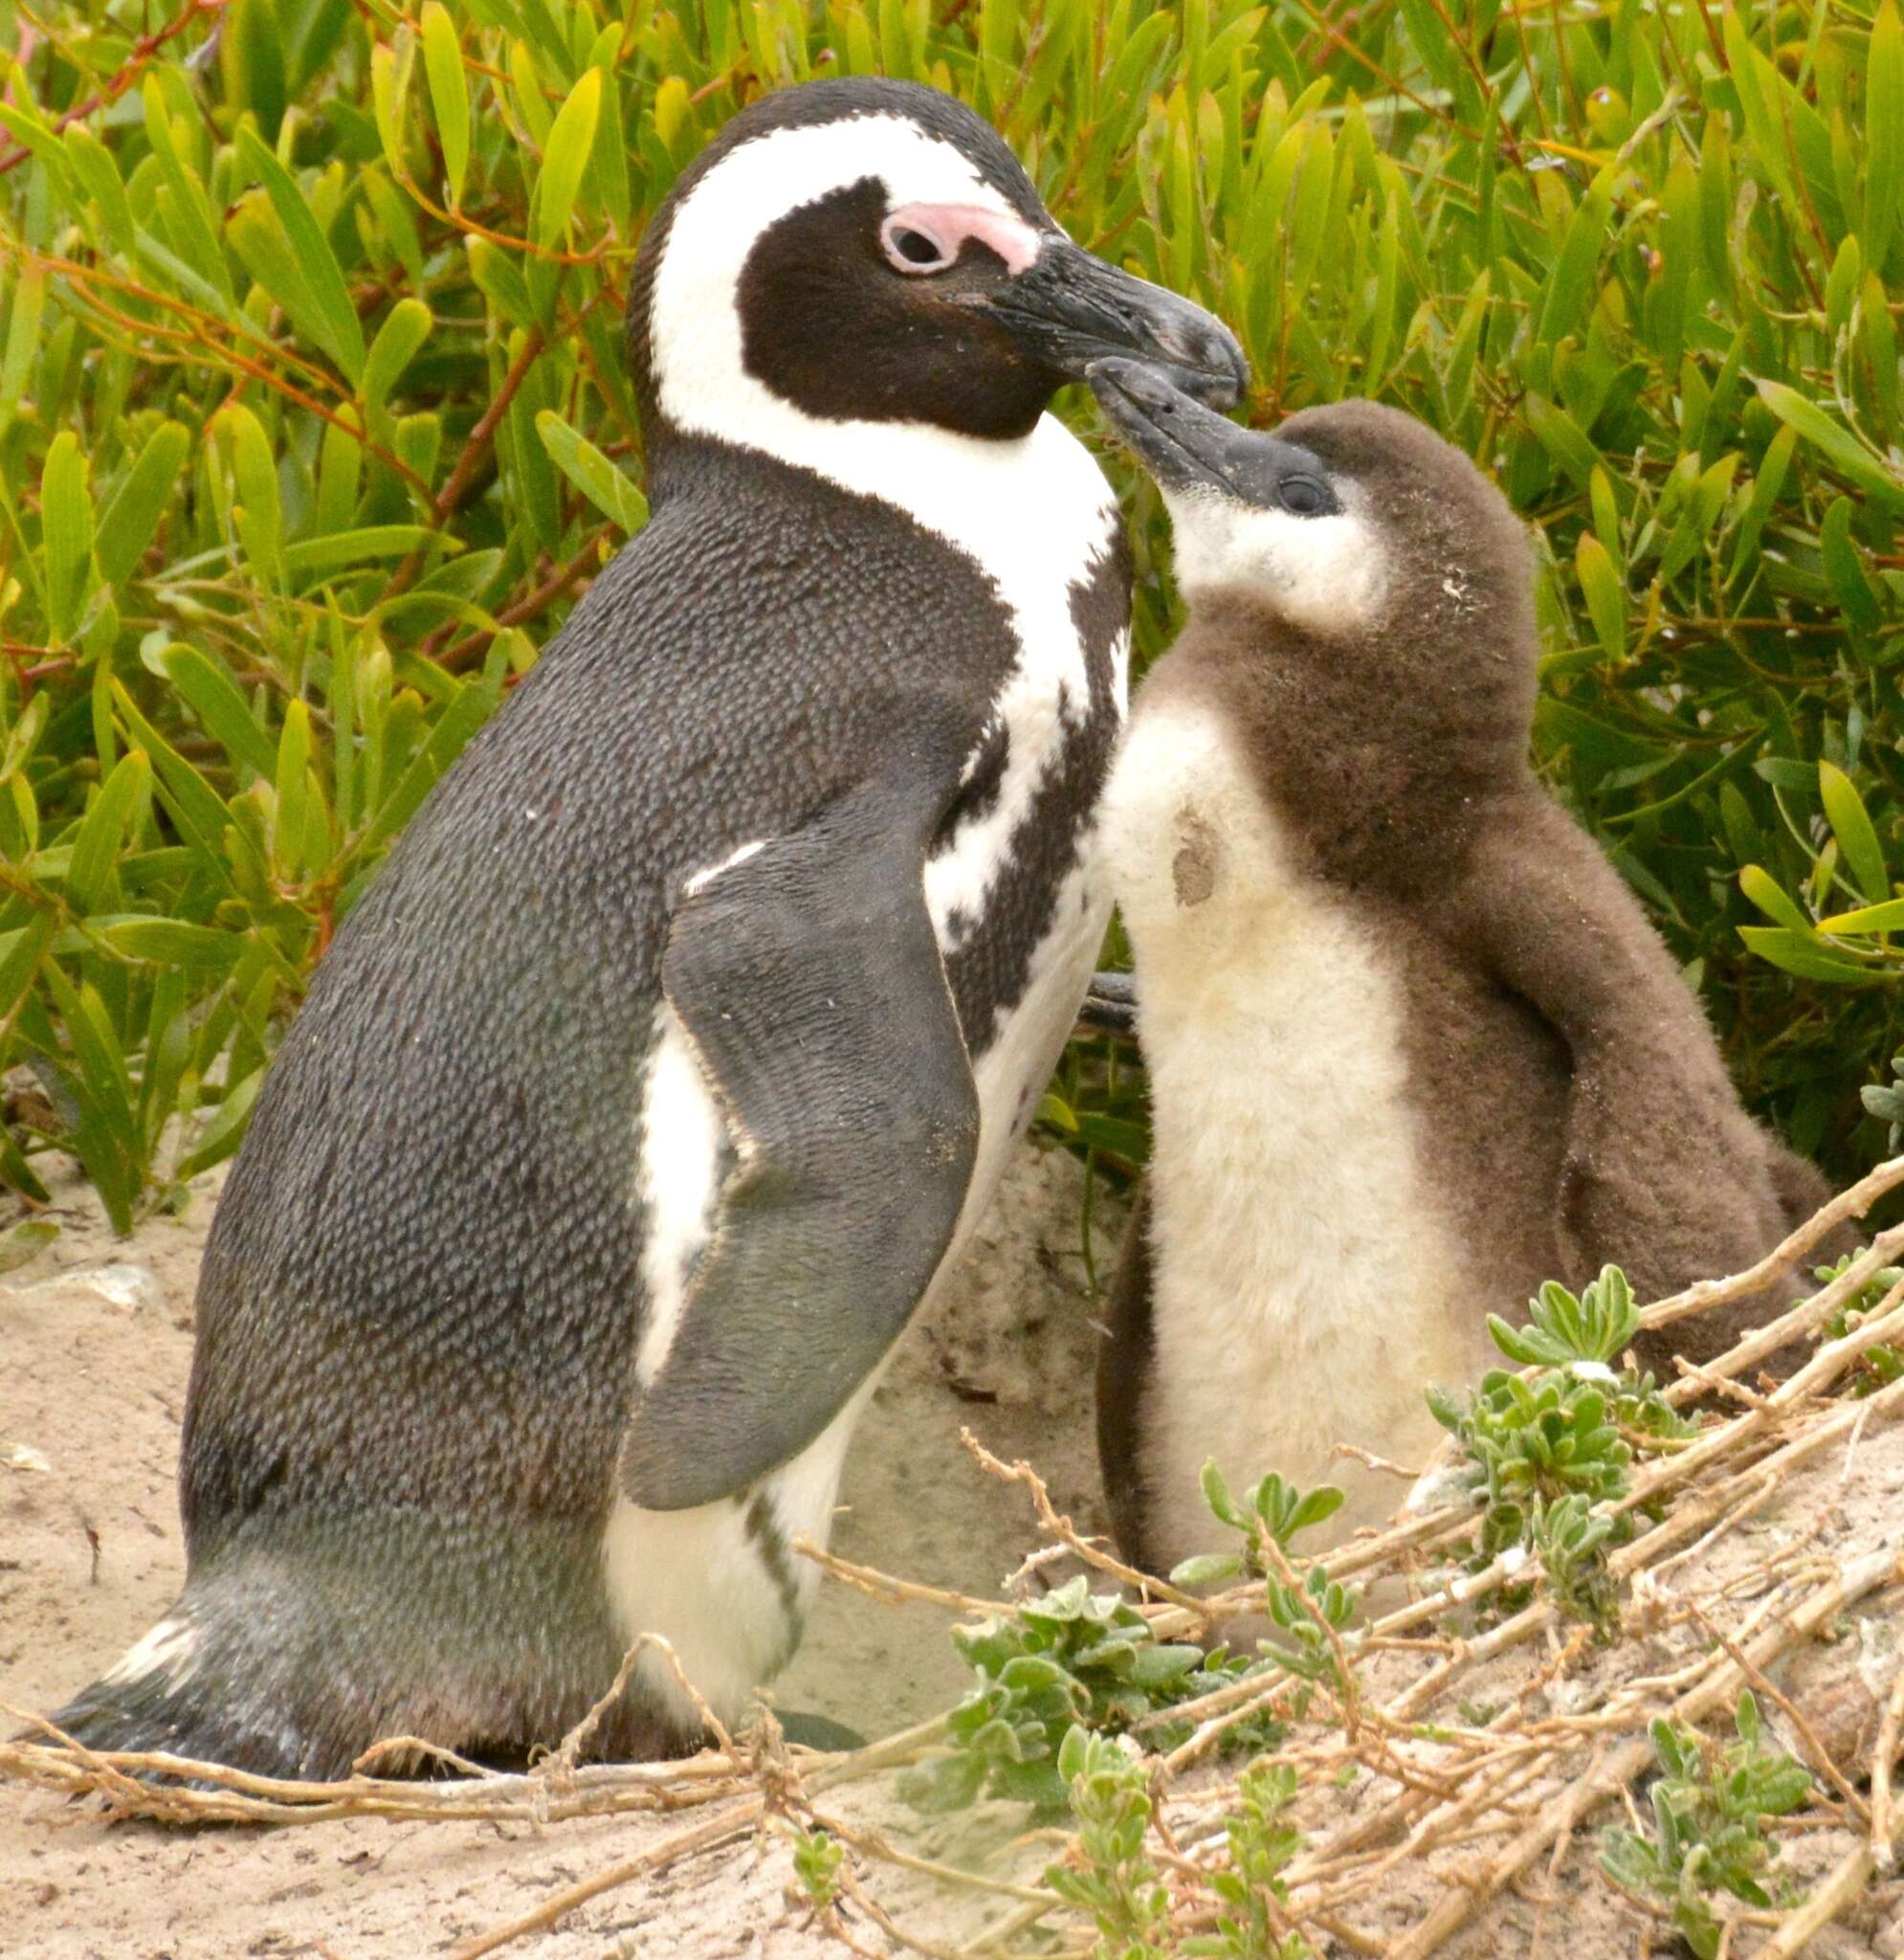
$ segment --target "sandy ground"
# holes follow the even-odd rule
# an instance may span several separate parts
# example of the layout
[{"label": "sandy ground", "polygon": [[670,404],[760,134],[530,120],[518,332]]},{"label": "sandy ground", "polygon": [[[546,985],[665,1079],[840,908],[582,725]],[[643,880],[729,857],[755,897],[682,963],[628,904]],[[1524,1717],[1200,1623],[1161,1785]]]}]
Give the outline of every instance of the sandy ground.
[{"label": "sandy ground", "polygon": [[[190,1349],[191,1285],[216,1190],[208,1180],[183,1220],[152,1220],[129,1242],[113,1241],[82,1185],[60,1187],[62,1236],[31,1265],[0,1280],[0,1701],[48,1707],[116,1657],[168,1604],[183,1570],[173,1496],[177,1431]],[[107,1827],[82,1808],[0,1785],[0,1954],[41,1960],[223,1960],[228,1954],[364,1960],[441,1954],[675,1834],[700,1814],[529,1824],[341,1820],[273,1830]],[[952,1297],[906,1339],[854,1446],[833,1545],[846,1557],[963,1592],[993,1593],[1033,1538],[1021,1495],[979,1474],[957,1439],[965,1424],[1004,1457],[1029,1456],[1087,1529],[1102,1525],[1090,1436],[1091,1294],[1079,1247],[1081,1175],[1070,1158],[1027,1149]],[[542,1960],[815,1960],[841,1952],[792,1890],[786,1842],[764,1835],[730,1842],[615,1889],[506,1950]],[[1760,1513],[1674,1571],[1672,1586],[1735,1615],[1765,1589],[1757,1573],[1792,1555],[1845,1562],[1895,1544],[1904,1505],[1904,1423],[1886,1423],[1800,1468]],[[965,1683],[935,1607],[883,1608],[834,1585],[777,1698],[875,1735],[950,1705]],[[1593,1873],[1602,1815],[1441,1949],[1448,1960],[1597,1960],[1672,1949]],[[1778,1674],[1822,1722],[1825,1745],[1853,1779],[1863,1772],[1904,1633],[1893,1596],[1847,1617]],[[1029,1880],[1051,1857],[1050,1842],[1014,1840],[1023,1814],[992,1804],[950,1819],[920,1821],[878,1780],[823,1798],[830,1813],[939,1861]],[[876,1892],[941,1951],[953,1951],[1001,1910],[995,1897],[944,1890],[881,1865]],[[1808,1960],[1904,1960],[1904,1882],[1882,1882],[1806,1949]],[[1431,1869],[1403,1864],[1360,1914],[1365,1936],[1399,1938],[1457,1871],[1450,1851]],[[1528,1646],[1466,1681],[1470,1695],[1564,1715],[1574,1689],[1545,1688],[1548,1649]],[[1685,1627],[1611,1647],[1583,1668],[1666,1679],[1689,1658]],[[1838,1828],[1789,1844],[1786,1875],[1812,1886],[1851,1840]],[[1378,1792],[1365,1777],[1323,1789],[1311,1829],[1352,1823]],[[1378,1656],[1362,1674],[1373,1705],[1412,1662]],[[1768,1724],[1787,1749],[1802,1748],[1776,1714]],[[885,1944],[861,1921],[869,1954]]]},{"label": "sandy ground", "polygon": [[[0,1703],[47,1709],[112,1661],[171,1601],[184,1572],[175,1495],[177,1437],[190,1356],[192,1288],[218,1180],[203,1178],[184,1217],[151,1219],[128,1240],[114,1239],[86,1186],[71,1178],[56,1191],[61,1236],[31,1264],[0,1279]],[[343,1821],[273,1832],[106,1827],[62,1802],[0,1787],[0,1952],[49,1960],[181,1960],[239,1954],[342,1959],[443,1951],[457,1939],[532,1909],[542,1898],[676,1826],[629,1818],[567,1822],[541,1834],[491,1825]],[[910,1330],[856,1437],[832,1544],[841,1556],[962,1592],[993,1594],[1034,1539],[1022,1494],[982,1475],[958,1439],[966,1425],[1002,1457],[1034,1457],[1059,1503],[1090,1529],[1103,1525],[1090,1429],[1091,1293],[1080,1244],[1082,1171],[1069,1156],[1027,1147],[943,1307]],[[516,1950],[546,1955],[789,1956],[835,1950],[786,1897],[786,1852],[765,1846],[722,1852],[658,1882],[617,1892]],[[877,1735],[951,1705],[968,1680],[945,1636],[950,1616],[930,1606],[883,1607],[830,1583],[802,1652],[774,1689],[778,1702]],[[1096,1256],[1108,1260],[1116,1238],[1099,1232]]]}]

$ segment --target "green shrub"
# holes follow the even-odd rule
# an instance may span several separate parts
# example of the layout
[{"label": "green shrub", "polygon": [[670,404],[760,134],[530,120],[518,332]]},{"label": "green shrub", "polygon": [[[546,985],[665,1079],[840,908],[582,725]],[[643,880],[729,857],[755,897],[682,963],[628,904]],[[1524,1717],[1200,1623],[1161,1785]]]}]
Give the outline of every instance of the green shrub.
[{"label": "green shrub", "polygon": [[[1662,1904],[1696,1960],[1715,1960],[1725,1947],[1725,1928],[1714,1902],[1722,1891],[1761,1911],[1775,1903],[1763,1879],[1778,1879],[1779,1848],[1763,1830],[1765,1818],[1785,1816],[1803,1805],[1813,1790],[1810,1773],[1781,1749],[1765,1745],[1757,1699],[1745,1689],[1735,1706],[1736,1744],[1725,1748],[1658,1718],[1649,1726],[1659,1773],[1650,1790],[1653,1825],[1650,1834],[1609,1826],[1602,1835],[1601,1867],[1627,1892]],[[1780,1888],[1790,1899],[1789,1882]]]},{"label": "green shrub", "polygon": [[[1843,1171],[1880,1139],[1858,1096],[1898,1044],[1900,568],[1896,299],[1904,270],[1904,38],[1893,5],[1797,8],[1505,11],[1496,0],[1159,7],[1061,0],[609,7],[597,0],[201,1],[158,25],[134,0],[69,0],[17,21],[7,0],[0,147],[0,1069],[32,1068],[0,1150],[0,1179],[33,1193],[33,1152],[55,1142],[78,1151],[119,1222],[234,1145],[283,1016],[390,837],[646,509],[619,327],[633,241],[675,173],[742,100],[818,72],[885,72],[951,87],[998,122],[1078,238],[1224,312],[1256,366],[1255,417],[1348,391],[1384,395],[1420,412],[1493,468],[1542,539],[1546,678],[1536,738],[1543,766],[1645,896],[1705,995],[1749,1097]],[[1139,1155],[1129,1072],[1114,1089],[1084,1054],[1048,1108],[1079,1143]],[[1140,654],[1154,654],[1171,625],[1155,497],[1138,485]]]}]

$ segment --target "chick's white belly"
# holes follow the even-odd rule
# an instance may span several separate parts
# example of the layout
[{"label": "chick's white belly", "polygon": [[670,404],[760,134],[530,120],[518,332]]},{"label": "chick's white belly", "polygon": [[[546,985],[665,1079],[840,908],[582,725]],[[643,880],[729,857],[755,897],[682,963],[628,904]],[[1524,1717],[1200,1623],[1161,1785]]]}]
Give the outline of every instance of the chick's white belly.
[{"label": "chick's white belly", "polygon": [[1171,1562],[1213,1546],[1221,1536],[1197,1487],[1202,1463],[1212,1457],[1234,1488],[1274,1469],[1302,1487],[1336,1482],[1349,1495],[1337,1531],[1385,1517],[1406,1495],[1404,1483],[1331,1452],[1347,1441],[1405,1464],[1425,1455],[1437,1433],[1423,1400],[1427,1385],[1466,1381],[1478,1355],[1461,1256],[1428,1191],[1420,1154],[1427,1141],[1404,1092],[1406,1065],[1400,985],[1349,904],[1293,869],[1292,854],[1224,729],[1206,713],[1176,707],[1136,720],[1106,805],[1107,848],[1135,949],[1141,1035],[1152,1090],[1153,1367],[1140,1400],[1144,1485],[1156,1498],[1149,1536]]}]

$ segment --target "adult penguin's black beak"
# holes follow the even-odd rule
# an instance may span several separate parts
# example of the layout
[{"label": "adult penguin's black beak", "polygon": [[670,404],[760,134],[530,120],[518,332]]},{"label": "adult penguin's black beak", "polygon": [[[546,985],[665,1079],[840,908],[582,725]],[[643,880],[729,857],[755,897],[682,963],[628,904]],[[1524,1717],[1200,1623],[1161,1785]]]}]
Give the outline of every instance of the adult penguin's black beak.
[{"label": "adult penguin's black beak", "polygon": [[1238,340],[1220,321],[1194,303],[1095,257],[1061,234],[1046,234],[1034,262],[976,301],[1041,365],[1069,379],[1083,379],[1103,360],[1119,358],[1148,364],[1165,372],[1177,389],[1222,409],[1236,406],[1248,382],[1248,366]]}]

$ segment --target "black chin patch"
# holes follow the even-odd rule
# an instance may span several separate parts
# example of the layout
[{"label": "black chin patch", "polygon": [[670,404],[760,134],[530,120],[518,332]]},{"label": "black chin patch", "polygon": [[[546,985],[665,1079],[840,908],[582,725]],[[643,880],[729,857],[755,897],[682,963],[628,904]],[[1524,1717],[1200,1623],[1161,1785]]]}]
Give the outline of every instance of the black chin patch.
[{"label": "black chin patch", "polygon": [[955,266],[937,276],[907,276],[890,267],[877,236],[889,201],[882,182],[870,176],[792,212],[764,232],[748,256],[738,288],[743,367],[749,374],[797,408],[818,418],[925,422],[992,439],[1023,435],[1032,427],[1062,379],[1028,356],[980,305],[965,303],[994,291],[1011,277],[1001,259],[980,243],[968,242]]}]

